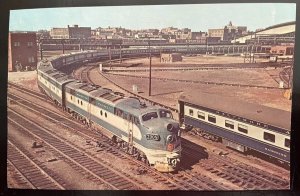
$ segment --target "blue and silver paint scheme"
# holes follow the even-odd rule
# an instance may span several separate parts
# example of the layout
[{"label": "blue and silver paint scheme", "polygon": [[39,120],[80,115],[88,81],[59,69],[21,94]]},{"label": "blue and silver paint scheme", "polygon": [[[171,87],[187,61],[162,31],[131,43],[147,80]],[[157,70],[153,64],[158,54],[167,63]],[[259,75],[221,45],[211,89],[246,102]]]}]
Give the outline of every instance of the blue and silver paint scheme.
[{"label": "blue and silver paint scheme", "polygon": [[[173,171],[177,168],[180,161],[181,151],[179,132],[179,124],[170,117],[161,117],[159,114],[160,111],[165,111],[167,110],[154,106],[143,107],[137,98],[129,98],[117,95],[109,89],[98,88],[92,89],[89,93],[82,89],[87,89],[88,84],[74,81],[66,85],[66,107],[70,110],[75,112],[85,118],[89,122],[95,123],[103,128],[112,135],[121,139],[144,153],[151,165],[158,170],[162,172],[168,172]],[[144,121],[142,116],[150,112],[157,112],[157,118]],[[170,130],[167,129],[168,125]]]},{"label": "blue and silver paint scheme", "polygon": [[[242,102],[238,103],[224,99],[222,103],[227,104],[226,106],[221,106],[221,103],[211,104],[209,103],[215,101],[198,101],[201,99],[207,98],[203,92],[203,97],[198,98],[197,101],[193,101],[192,98],[180,98],[180,118],[183,118],[184,124],[197,128],[199,128],[211,134],[222,138],[223,142],[228,145],[235,144],[258,151],[267,155],[288,163],[290,162],[290,138],[289,121],[290,113],[285,111],[271,108],[264,106]],[[239,110],[239,112],[244,114],[237,115],[235,110]],[[266,138],[266,135],[271,135],[273,138]],[[213,99],[210,95],[209,100]]]}]

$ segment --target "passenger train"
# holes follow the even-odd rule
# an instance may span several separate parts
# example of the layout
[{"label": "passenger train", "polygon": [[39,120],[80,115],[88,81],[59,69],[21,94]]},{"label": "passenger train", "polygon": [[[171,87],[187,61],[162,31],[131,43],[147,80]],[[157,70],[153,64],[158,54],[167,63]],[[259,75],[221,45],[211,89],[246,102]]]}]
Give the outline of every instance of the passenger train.
[{"label": "passenger train", "polygon": [[290,163],[290,133],[291,113],[283,110],[268,107],[261,105],[253,104],[239,100],[227,97],[204,93],[197,93],[197,97],[192,94],[184,94],[179,97],[179,112],[180,126],[197,128],[209,134],[214,136],[227,146],[242,152],[246,152],[250,149],[260,152],[288,164]]},{"label": "passenger train", "polygon": [[[41,61],[38,66],[38,86],[58,105],[93,128],[100,128],[105,129],[104,133],[132,154],[136,154],[159,171],[166,172],[174,171],[178,167],[181,157],[180,126],[199,128],[221,140],[225,145],[242,152],[246,152],[251,149],[290,164],[290,131],[291,113],[284,111],[260,105],[246,103],[241,101],[204,93],[190,94],[185,94],[179,98],[179,123],[172,119],[171,111],[155,106],[147,106],[134,97],[125,97],[121,93],[77,81],[73,78],[59,71],[63,67],[95,61],[111,59],[120,57],[120,49],[87,51],[58,56]],[[135,57],[148,54],[150,48],[141,48],[137,49],[122,49],[122,57]],[[153,56],[162,52],[179,52],[185,48],[151,48],[150,51]],[[197,52],[197,48],[193,48],[188,52]]]},{"label": "passenger train", "polygon": [[143,160],[156,169],[161,172],[171,172],[177,170],[181,156],[181,150],[180,131],[178,122],[174,120],[170,111],[166,109],[156,106],[147,105],[134,97],[125,97],[122,93],[114,92],[110,89],[81,82],[76,80],[70,76],[63,73],[58,70],[64,66],[96,59],[93,58],[103,57],[101,52],[93,52],[89,51],[56,57],[46,60],[40,62],[37,69],[37,80],[39,88],[45,93],[59,106],[87,125],[94,129],[100,129],[107,136],[128,152],[139,159]]}]

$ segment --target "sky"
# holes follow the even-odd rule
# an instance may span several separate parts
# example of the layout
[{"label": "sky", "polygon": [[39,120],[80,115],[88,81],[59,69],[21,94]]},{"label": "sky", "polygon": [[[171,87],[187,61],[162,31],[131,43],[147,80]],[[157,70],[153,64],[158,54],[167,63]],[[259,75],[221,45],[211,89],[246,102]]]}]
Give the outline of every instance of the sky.
[{"label": "sky", "polygon": [[140,29],[155,28],[159,29],[167,27],[189,28],[193,31],[206,31],[210,28],[222,28],[231,21],[236,26],[247,26],[248,30],[255,31],[256,29],[263,28],[282,23],[296,20],[296,4],[290,3],[276,3],[248,4],[202,4],[164,5],[118,6],[96,7],[81,7],[32,9],[14,10],[10,10],[10,31],[36,31],[42,29],[49,30],[54,27],[65,27],[76,24],[85,27],[92,27],[92,29],[99,27],[120,27],[139,30]]}]

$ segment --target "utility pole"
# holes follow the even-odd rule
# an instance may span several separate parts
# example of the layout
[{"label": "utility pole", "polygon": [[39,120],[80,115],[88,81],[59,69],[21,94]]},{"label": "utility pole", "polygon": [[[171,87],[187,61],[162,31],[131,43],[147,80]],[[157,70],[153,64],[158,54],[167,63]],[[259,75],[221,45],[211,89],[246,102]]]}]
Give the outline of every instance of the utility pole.
[{"label": "utility pole", "polygon": [[62,46],[62,51],[64,55],[64,39],[61,40]]},{"label": "utility pole", "polygon": [[149,47],[149,96],[151,96],[151,65],[152,67],[151,62],[151,55],[150,42],[150,38],[148,43]]},{"label": "utility pole", "polygon": [[122,62],[122,47],[120,42],[120,65]]},{"label": "utility pole", "polygon": [[42,61],[43,57],[42,46],[42,41],[40,39],[40,45],[39,43],[40,49],[40,58]]}]

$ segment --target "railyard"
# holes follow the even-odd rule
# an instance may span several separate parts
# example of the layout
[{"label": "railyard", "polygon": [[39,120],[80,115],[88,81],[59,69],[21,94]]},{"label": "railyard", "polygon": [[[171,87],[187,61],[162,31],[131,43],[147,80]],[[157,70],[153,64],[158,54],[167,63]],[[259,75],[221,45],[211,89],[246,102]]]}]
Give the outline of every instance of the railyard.
[{"label": "railyard", "polygon": [[[8,135],[11,143],[21,149],[26,149],[22,152],[37,158],[40,163],[35,163],[49,175],[48,179],[60,189],[141,189],[222,190],[284,189],[289,188],[289,169],[273,163],[256,155],[252,156],[247,156],[224,147],[219,143],[200,137],[196,131],[182,132],[183,160],[179,171],[172,174],[165,174],[157,172],[126,154],[101,134],[75,122],[72,118],[50,104],[49,99],[45,105],[45,96],[37,92],[36,77],[36,72],[26,72],[9,73],[9,81],[18,84],[9,86],[9,108],[10,118],[15,119],[13,116],[24,119],[22,126],[16,124],[11,121]],[[180,94],[196,89],[201,91],[229,96],[238,97],[247,101],[290,111],[291,101],[283,97],[284,89],[279,88],[280,75],[288,65],[284,64],[277,67],[272,64],[265,63],[249,65],[242,63],[243,59],[236,57],[222,57],[201,56],[197,57],[186,57],[183,65],[179,63],[169,64],[160,64],[159,59],[153,58],[152,83],[152,92],[150,97],[148,93],[148,59],[143,58],[105,64],[101,73],[99,69],[100,62],[86,64],[67,71],[76,78],[132,96],[134,94],[145,101],[152,101],[172,109],[176,119],[177,101]],[[30,180],[32,175],[20,172],[20,176],[10,175],[9,182],[12,187],[40,187]],[[29,119],[36,119],[36,123],[48,125],[40,129],[52,136],[41,135],[32,132],[30,127],[35,125]],[[13,164],[13,158],[9,163],[9,172],[23,169]],[[36,148],[32,148],[34,141],[42,146]],[[24,142],[20,138],[20,129],[24,134]],[[137,86],[137,92],[133,92],[133,85]],[[27,89],[17,90],[21,85]],[[139,65],[135,67],[127,67],[132,64]],[[43,105],[45,111],[40,111]],[[47,110],[48,115],[42,114]],[[78,178],[82,180],[80,186]],[[35,136],[33,140],[29,135]]]}]

